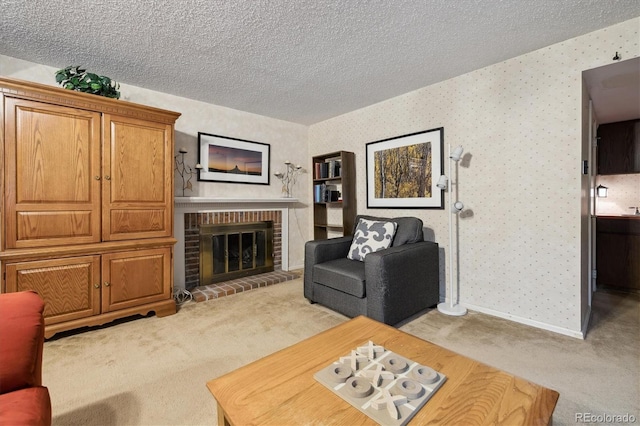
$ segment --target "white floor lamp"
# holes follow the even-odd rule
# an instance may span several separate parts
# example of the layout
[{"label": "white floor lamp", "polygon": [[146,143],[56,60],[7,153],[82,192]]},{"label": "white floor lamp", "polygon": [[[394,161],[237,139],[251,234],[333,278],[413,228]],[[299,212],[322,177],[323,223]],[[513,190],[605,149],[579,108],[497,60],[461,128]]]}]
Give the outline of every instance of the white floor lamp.
[{"label": "white floor lamp", "polygon": [[[461,158],[463,151],[462,146],[458,146],[452,153],[450,144],[448,145],[449,159],[449,168],[448,172],[449,178],[445,175],[441,175],[436,186],[442,189],[448,189],[449,201],[451,208],[449,218],[449,264],[450,268],[449,281],[449,303],[445,302],[437,304],[437,309],[442,313],[453,316],[464,316],[468,310],[457,303],[457,278],[454,285],[454,270],[453,265],[454,261],[453,242],[453,216],[461,212],[465,205],[460,201],[453,201],[452,187],[454,184],[452,177],[452,164],[458,162]],[[455,184],[458,184],[457,174]]]}]

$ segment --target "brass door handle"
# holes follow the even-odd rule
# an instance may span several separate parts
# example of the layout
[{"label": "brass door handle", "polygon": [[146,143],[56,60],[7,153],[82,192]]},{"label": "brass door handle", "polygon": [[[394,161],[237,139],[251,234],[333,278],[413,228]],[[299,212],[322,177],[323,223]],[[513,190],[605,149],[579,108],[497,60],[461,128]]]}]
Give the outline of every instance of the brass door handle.
[{"label": "brass door handle", "polygon": [[110,180],[111,179],[109,175],[105,175],[105,179],[108,180]]},{"label": "brass door handle", "polygon": [[94,286],[96,289],[100,288],[100,284],[99,283],[95,283]]},{"label": "brass door handle", "polygon": [[106,281],[104,283],[105,288],[106,287],[110,287],[110,283]]},{"label": "brass door handle", "polygon": [[101,179],[100,176],[96,176],[94,177],[96,181],[97,179],[99,181]]}]

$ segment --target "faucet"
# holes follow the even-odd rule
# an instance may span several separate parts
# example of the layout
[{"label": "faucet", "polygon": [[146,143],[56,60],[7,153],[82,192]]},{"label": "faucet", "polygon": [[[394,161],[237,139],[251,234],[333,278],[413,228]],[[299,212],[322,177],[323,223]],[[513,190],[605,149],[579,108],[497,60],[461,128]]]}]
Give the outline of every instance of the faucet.
[{"label": "faucet", "polygon": [[635,209],[635,213],[633,214],[638,215],[640,216],[640,213],[639,206],[633,206],[628,208],[633,209]]}]

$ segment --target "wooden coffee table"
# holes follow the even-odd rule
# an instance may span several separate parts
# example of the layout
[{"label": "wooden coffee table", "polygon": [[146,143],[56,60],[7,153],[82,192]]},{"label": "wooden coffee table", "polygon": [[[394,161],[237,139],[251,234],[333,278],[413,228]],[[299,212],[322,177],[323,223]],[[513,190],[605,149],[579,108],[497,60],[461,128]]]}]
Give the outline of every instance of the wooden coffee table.
[{"label": "wooden coffee table", "polygon": [[442,424],[480,425],[484,424],[533,425],[546,425],[551,423],[552,414],[559,396],[558,392],[548,389],[455,353],[441,347],[365,317],[358,317],[209,382],[207,386],[217,402],[218,425],[297,425],[301,424],[332,425],[355,425],[376,424],[373,420],[346,402],[313,378],[314,374],[358,346],[371,341],[407,358],[432,368],[447,376],[447,380],[418,413],[410,420],[409,425]]}]

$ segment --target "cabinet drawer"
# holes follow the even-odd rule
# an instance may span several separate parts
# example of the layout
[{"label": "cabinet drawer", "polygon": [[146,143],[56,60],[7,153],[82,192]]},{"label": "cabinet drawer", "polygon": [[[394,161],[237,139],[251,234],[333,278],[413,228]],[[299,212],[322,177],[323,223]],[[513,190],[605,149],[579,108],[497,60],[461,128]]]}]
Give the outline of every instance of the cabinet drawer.
[{"label": "cabinet drawer", "polygon": [[45,301],[44,318],[47,325],[89,317],[100,313],[100,291],[99,287],[100,271],[100,256],[82,256],[69,258],[12,263],[6,264],[6,292],[14,292],[32,290],[37,292]]}]

